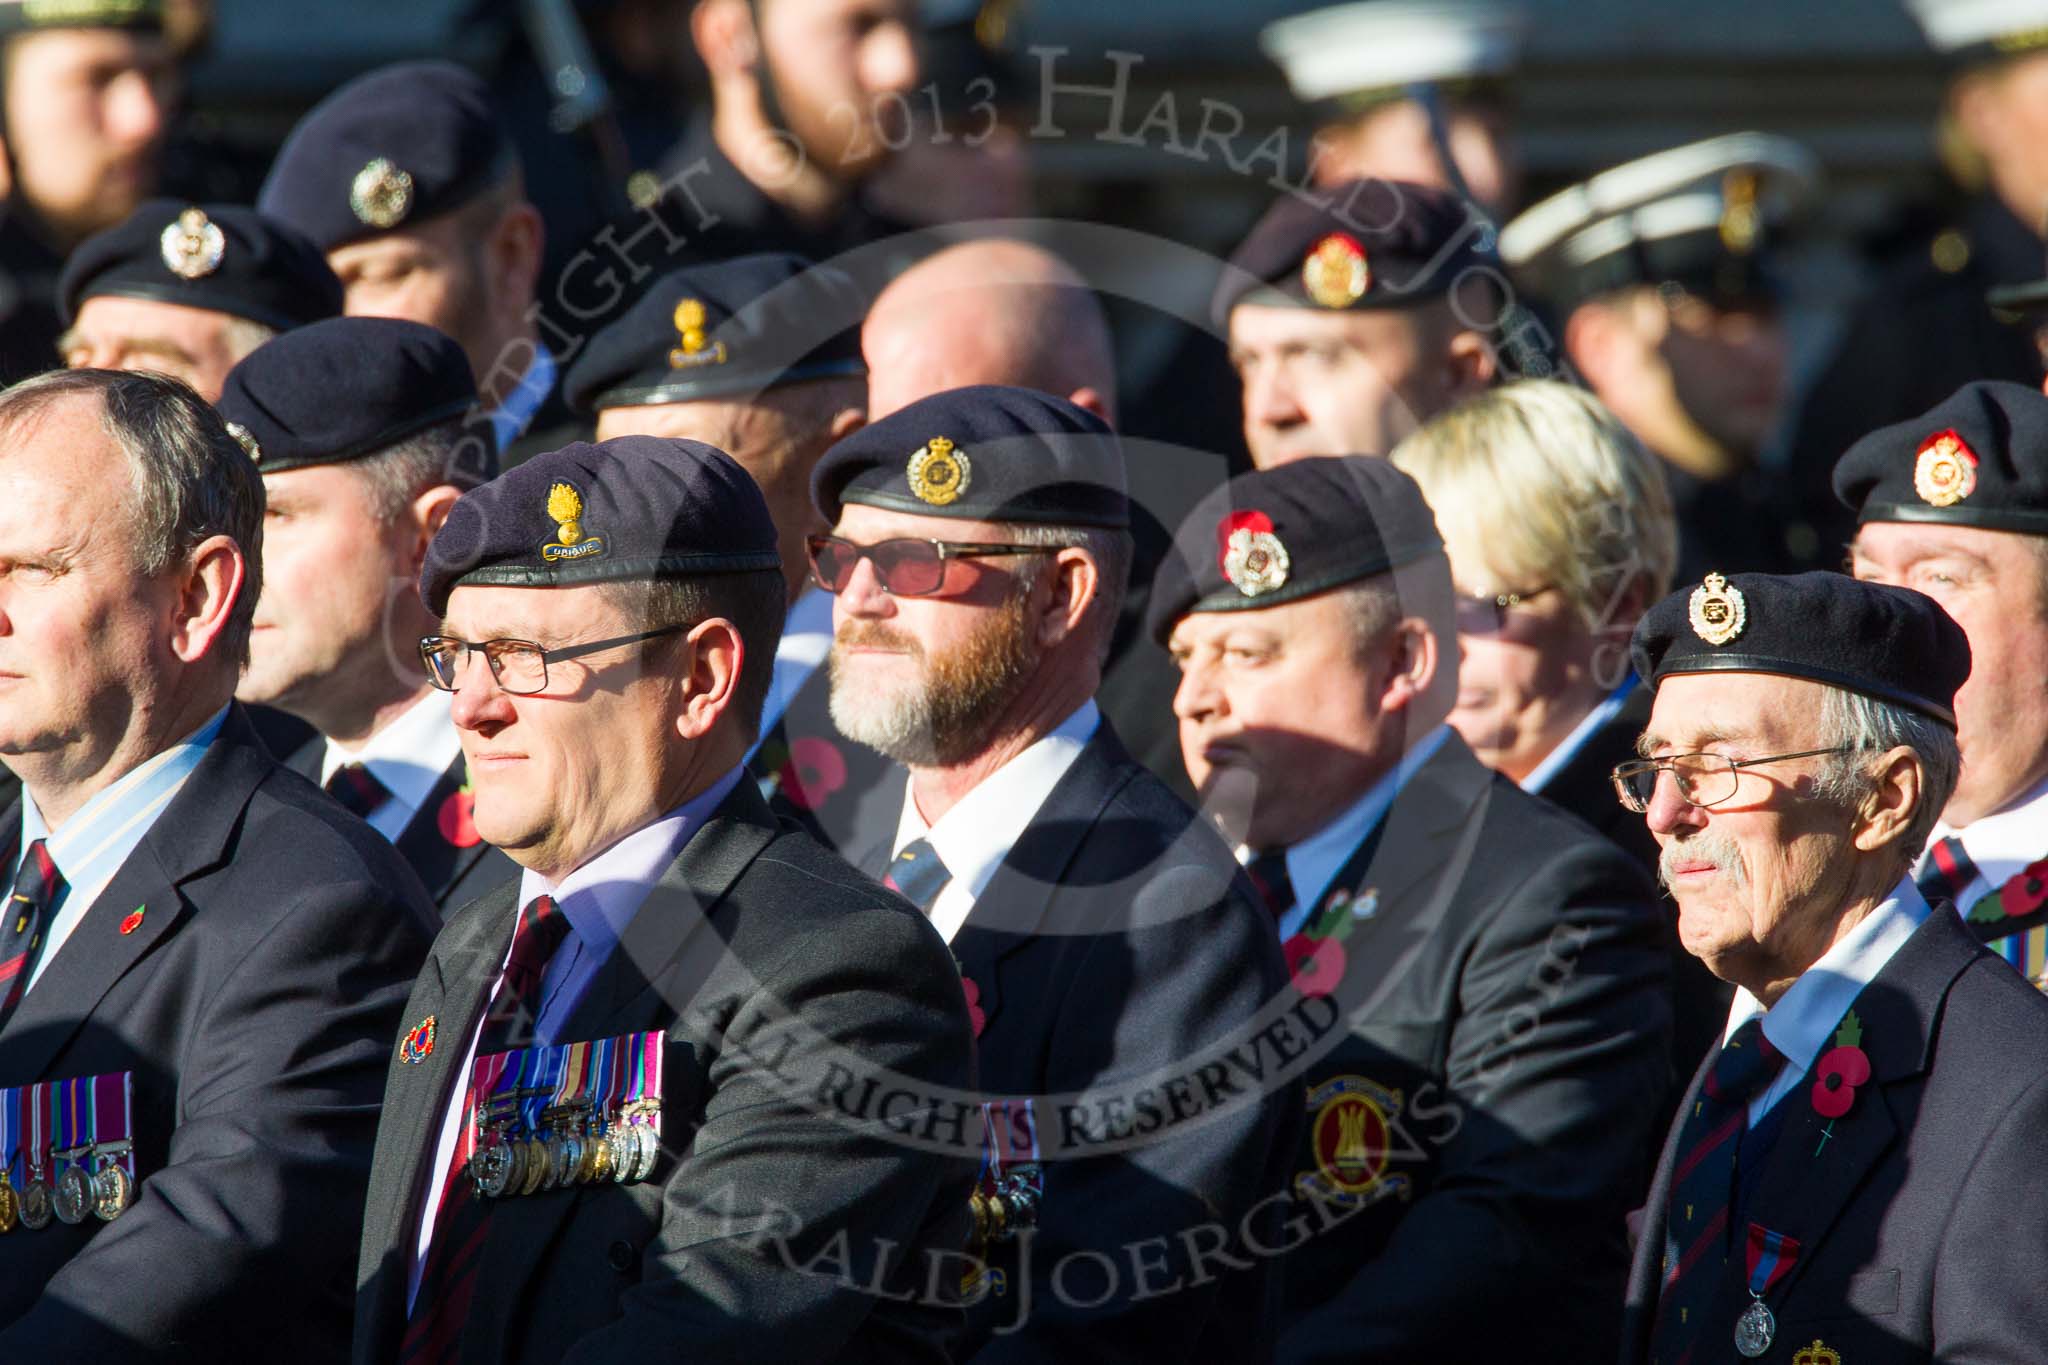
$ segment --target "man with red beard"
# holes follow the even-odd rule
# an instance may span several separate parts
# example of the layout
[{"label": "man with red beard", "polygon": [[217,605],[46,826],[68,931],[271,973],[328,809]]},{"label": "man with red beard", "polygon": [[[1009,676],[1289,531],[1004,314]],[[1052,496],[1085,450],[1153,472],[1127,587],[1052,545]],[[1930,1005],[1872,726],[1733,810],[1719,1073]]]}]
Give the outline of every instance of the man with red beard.
[{"label": "man with red beard", "polygon": [[955,1359],[1259,1359],[1270,1348],[1271,1252],[1283,1239],[1275,1199],[1302,1100],[1287,1064],[1308,1047],[1281,999],[1285,976],[1275,939],[1225,846],[1156,778],[1128,755],[1093,702],[1131,556],[1122,452],[1102,421],[1067,400],[1023,389],[981,385],[921,398],[836,445],[818,466],[812,496],[834,531],[809,542],[814,575],[835,597],[831,711],[841,731],[908,768],[894,829],[863,863],[925,911],[959,960],[978,1037],[979,1080],[998,1137],[978,1200],[975,1254],[983,1263]]}]

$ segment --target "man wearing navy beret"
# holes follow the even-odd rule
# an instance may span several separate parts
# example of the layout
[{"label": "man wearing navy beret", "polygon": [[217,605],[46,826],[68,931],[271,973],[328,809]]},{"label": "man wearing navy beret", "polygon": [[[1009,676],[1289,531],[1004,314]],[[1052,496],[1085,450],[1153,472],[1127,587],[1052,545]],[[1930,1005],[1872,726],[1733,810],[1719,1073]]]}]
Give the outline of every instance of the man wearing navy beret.
[{"label": "man wearing navy beret", "polygon": [[1976,665],[1954,698],[1963,771],[1915,870],[1919,889],[1932,902],[1952,902],[1972,930],[2038,985],[2048,986],[2048,900],[2032,889],[2038,863],[2048,858],[2048,695],[2039,683],[2048,667],[2048,396],[2017,382],[1984,381],[1968,384],[1926,414],[1870,433],[1845,453],[1834,469],[1835,490],[1860,521],[1851,550],[1851,568],[1859,579],[1912,587],[1933,597],[1966,632]]},{"label": "man wearing navy beret", "polygon": [[517,867],[481,839],[470,817],[470,786],[446,693],[431,686],[415,644],[435,626],[414,587],[430,541],[461,494],[497,472],[490,437],[464,425],[477,397],[468,362],[456,342],[430,327],[397,319],[350,317],[316,323],[267,343],[231,371],[217,407],[263,477],[267,504],[262,595],[256,605],[249,662],[236,693],[245,703],[279,710],[311,727],[312,734],[279,755],[397,846],[443,911],[451,911],[516,875]]},{"label": "man wearing navy beret", "polygon": [[1669,1087],[1668,934],[1639,864],[1589,827],[1483,766],[1446,722],[1457,690],[1454,588],[1435,521],[1414,481],[1383,459],[1300,459],[1233,479],[1189,516],[1154,588],[1147,624],[1181,666],[1174,702],[1186,764],[1209,809],[1242,848],[1292,972],[1290,995],[1319,1026],[1300,1064],[1308,1087],[1305,1138],[1288,1156],[1281,1192],[1301,1230],[1284,1257],[1280,1361],[1513,1359],[1568,1365],[1611,1358],[1624,1271],[1623,1216],[1640,1199],[1645,1152]]},{"label": "man wearing navy beret", "polygon": [[2048,1255],[2048,1196],[2038,1179],[2040,1135],[2048,1125],[2048,1076],[2026,1059],[2048,1047],[2048,1003],[1973,938],[1955,914],[1929,908],[1909,870],[1957,783],[1956,694],[1974,664],[1963,632],[1932,599],[1908,589],[1815,572],[1792,577],[1711,574],[1654,607],[1636,627],[1633,659],[1656,696],[1637,759],[1615,768],[1617,797],[1648,820],[1685,948],[1737,989],[1721,1045],[1703,1060],[1681,1104],[1649,1195],[1629,1283],[1622,1355],[1625,1365],[1748,1358],[1858,1362],[2019,1361],[2038,1356],[2039,1322],[2029,1270]]},{"label": "man wearing navy beret", "polygon": [[[834,531],[811,542],[813,573],[835,596],[830,711],[841,732],[907,768],[883,788],[885,820],[862,864],[915,901],[952,945],[973,1002],[982,1089],[1006,1121],[979,1196],[973,1253],[985,1263],[954,1358],[1152,1361],[1180,1356],[1251,1359],[1268,1349],[1272,1264],[1246,1250],[1281,1239],[1277,1205],[1256,1201],[1278,1185],[1299,1112],[1299,1088],[1256,1033],[1285,979],[1276,944],[1227,850],[1160,781],[1129,756],[1093,701],[1131,558],[1121,450],[1105,424],[1067,400],[1023,389],[983,386],[947,391],[912,403],[835,446],[818,468],[813,495]],[[1248,1071],[1214,1060],[1236,1041]],[[1202,1247],[1229,1248],[1221,1267],[1201,1262]]]},{"label": "man wearing navy beret", "polygon": [[1439,188],[1372,178],[1328,186],[1313,197],[1290,195],[1275,203],[1231,257],[1212,304],[1213,321],[1228,334],[1231,358],[1243,386],[1244,433],[1254,464],[1265,469],[1293,459],[1359,452],[1383,455],[1421,423],[1493,381],[1500,367],[1486,332],[1500,311],[1498,259],[1493,252],[1491,229],[1457,197]]},{"label": "man wearing navy beret", "polygon": [[316,247],[296,230],[246,207],[157,199],[146,202],[124,222],[87,240],[68,259],[60,282],[59,302],[68,326],[57,347],[67,368],[145,369],[173,375],[211,401],[218,398],[229,368],[279,332],[341,314],[342,287]]},{"label": "man wearing navy beret", "polygon": [[445,61],[413,61],[378,68],[339,87],[303,117],[281,147],[258,197],[259,210],[300,230],[322,250],[344,286],[348,314],[405,318],[435,327],[455,338],[467,353],[483,401],[474,424],[493,435],[509,466],[533,449],[513,447],[531,428],[540,433],[561,423],[555,356],[538,335],[535,297],[544,249],[544,227],[538,210],[527,200],[518,152],[492,106],[489,90],[475,74]]},{"label": "man wearing navy beret", "polygon": [[964,1238],[980,1134],[971,1105],[972,1037],[959,973],[938,936],[903,902],[773,815],[741,765],[753,742],[785,598],[774,527],[758,489],[735,461],[702,443],[634,436],[549,452],[462,496],[432,541],[420,593],[441,624],[419,647],[434,684],[449,691],[475,795],[475,829],[522,867],[521,877],[450,918],[407,1006],[408,1031],[391,1064],[364,1234],[354,1347],[356,1361],[630,1362],[667,1348],[715,1361],[940,1361],[935,1331],[957,1313],[959,1267],[941,1254]]}]

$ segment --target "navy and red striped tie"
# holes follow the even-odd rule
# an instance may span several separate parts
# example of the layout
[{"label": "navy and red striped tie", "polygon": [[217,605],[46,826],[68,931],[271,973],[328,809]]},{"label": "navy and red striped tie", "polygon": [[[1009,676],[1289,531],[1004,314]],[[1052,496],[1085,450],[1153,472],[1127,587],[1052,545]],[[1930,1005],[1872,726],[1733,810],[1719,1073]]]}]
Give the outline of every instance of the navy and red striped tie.
[{"label": "navy and red striped tie", "polygon": [[366,820],[392,793],[363,763],[353,762],[342,765],[331,774],[325,785],[326,792],[357,818]]},{"label": "navy and red striped tie", "polygon": [[[442,1365],[458,1358],[461,1327],[468,1315],[488,1226],[489,1202],[475,1195],[465,1165],[452,1160],[443,1183],[433,1231],[412,1312],[398,1357],[402,1365]],[[548,964],[572,928],[551,896],[535,897],[522,909],[499,988],[479,1033],[476,1054],[478,1058],[530,1045],[541,1002],[541,984]],[[468,1122],[478,1096],[465,1087],[462,1122]]]},{"label": "navy and red striped tie", "polygon": [[1966,911],[1969,907],[1961,905],[1961,896],[1979,874],[1958,836],[1948,836],[1938,841],[1929,849],[1926,864],[1916,880],[1916,887],[1930,904],[1946,900]]},{"label": "navy and red striped tie", "polygon": [[42,839],[32,841],[23,857],[0,928],[0,1025],[4,1025],[22,999],[38,958],[54,903],[66,885]]},{"label": "navy and red striped tie", "polygon": [[1732,1245],[1728,1225],[1738,1151],[1747,1128],[1748,1106],[1776,1077],[1786,1059],[1763,1034],[1760,1015],[1745,1022],[1722,1048],[1682,1129],[1666,1221],[1666,1264],[1652,1340],[1655,1365],[1684,1365],[1692,1359],[1703,1316],[1716,1293]]}]

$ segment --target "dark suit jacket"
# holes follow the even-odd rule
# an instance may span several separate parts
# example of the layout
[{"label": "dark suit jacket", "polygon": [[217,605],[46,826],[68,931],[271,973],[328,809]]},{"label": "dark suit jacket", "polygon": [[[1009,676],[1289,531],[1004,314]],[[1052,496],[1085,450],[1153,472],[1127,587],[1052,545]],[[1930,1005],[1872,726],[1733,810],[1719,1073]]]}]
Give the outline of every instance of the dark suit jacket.
[{"label": "dark suit jacket", "polygon": [[[471,901],[518,879],[521,869],[510,858],[475,835],[461,791],[466,782],[466,762],[459,754],[430,790],[424,802],[394,844],[428,891],[429,897],[444,917]],[[286,765],[318,784],[327,742],[316,734],[291,754]]]},{"label": "dark suit jacket", "polygon": [[[973,1084],[971,1037],[959,975],[938,936],[909,907],[770,814],[755,788],[743,781],[692,838],[634,918],[562,1033],[562,1042],[665,1031],[663,1156],[648,1182],[573,1187],[496,1204],[481,1254],[479,1288],[461,1341],[464,1362],[629,1362],[942,1361],[938,1338],[957,1318],[958,1262],[932,1272],[926,1253],[963,1244],[978,1132],[958,1099],[941,1107],[936,1146],[911,1140],[926,1131],[919,1101],[889,1098],[907,1091],[957,1096]],[[362,1241],[354,1358],[363,1365],[392,1359],[407,1317],[407,1278],[440,1126],[516,918],[516,887],[505,887],[450,918],[415,986],[405,1020],[437,1016],[440,1045],[418,1066],[392,1059]]]},{"label": "dark suit jacket", "polygon": [[[963,976],[976,984],[984,1025],[977,1048],[983,1089],[989,1097],[1034,1097],[1045,1153],[1043,1198],[1027,1264],[1016,1241],[998,1243],[989,1258],[1006,1287],[974,1304],[955,1357],[979,1362],[1224,1360],[1247,1363],[1269,1358],[1277,1304],[1271,1258],[1252,1257],[1237,1271],[1190,1264],[1187,1237],[1231,1243],[1239,1257],[1247,1218],[1268,1246],[1278,1243],[1280,1206],[1253,1207],[1282,1183],[1299,1120],[1301,1087],[1250,1026],[1285,991],[1286,973],[1270,923],[1221,840],[1123,748],[1106,719],[1008,853],[951,944]],[[1087,1273],[1088,1257],[1100,1253],[1121,1267],[1115,1282]],[[1209,1054],[1226,1039],[1242,1042],[1234,1060],[1214,1061]],[[1153,1268],[1133,1271],[1134,1247]],[[1052,1269],[1072,1257],[1057,1286]],[[1128,1151],[1102,1150],[1136,1136]],[[887,864],[886,845],[870,865]]]},{"label": "dark suit jacket", "polygon": [[749,759],[749,774],[769,792],[771,808],[780,816],[794,821],[842,856],[856,860],[893,836],[904,792],[905,771],[882,754],[841,736],[831,719],[829,669],[821,664],[808,678]]},{"label": "dark suit jacket", "polygon": [[[1639,1203],[1651,1137],[1667,1089],[1670,1013],[1664,927],[1641,869],[1585,826],[1482,766],[1455,734],[1410,778],[1391,810],[1337,879],[1354,906],[1342,962],[1318,962],[1314,977],[1335,990],[1309,1001],[1322,1036],[1309,1080],[1309,1137],[1296,1163],[1300,1244],[1283,1264],[1289,1315],[1279,1354],[1284,1361],[1547,1362],[1569,1365],[1609,1358],[1616,1344],[1611,1312],[1624,1284],[1624,1215]],[[1307,1197],[1330,1181],[1356,1201]]]},{"label": "dark suit jacket", "polygon": [[[345,1360],[353,1285],[347,1245],[360,1221],[384,1064],[405,991],[427,950],[431,910],[416,880],[384,841],[269,757],[237,707],[201,763],[66,940],[0,1033],[0,1082],[10,1085],[132,1070],[138,1201],[116,1220],[0,1236],[0,1359],[27,1361],[271,1361],[294,1365]],[[146,913],[130,934],[117,928],[138,906]]]},{"label": "dark suit jacket", "polygon": [[[1823,1144],[1824,1119],[1810,1105],[1812,1072],[1780,1102],[1784,1123],[1758,1169],[1744,1219],[1798,1239],[1802,1250],[1767,1302],[1777,1321],[1775,1361],[1819,1339],[1846,1363],[2031,1361],[2042,1359],[2041,1316],[2032,1285],[2034,1268],[2048,1261],[2048,1189],[2040,1180],[2043,1133],[2048,1133],[2048,1071],[2013,1059],[2038,1057],[2048,1046],[2048,1000],[1971,937],[1942,903],[1855,1000],[1871,1077]],[[1650,1192],[1629,1284],[1622,1361],[1646,1362],[1662,1262],[1677,1132],[1675,1125]],[[1749,1303],[1740,1241],[1698,1339],[1697,1360],[1733,1359],[1734,1322]],[[1710,1063],[1703,1063],[1686,1098],[1689,1107]]]}]

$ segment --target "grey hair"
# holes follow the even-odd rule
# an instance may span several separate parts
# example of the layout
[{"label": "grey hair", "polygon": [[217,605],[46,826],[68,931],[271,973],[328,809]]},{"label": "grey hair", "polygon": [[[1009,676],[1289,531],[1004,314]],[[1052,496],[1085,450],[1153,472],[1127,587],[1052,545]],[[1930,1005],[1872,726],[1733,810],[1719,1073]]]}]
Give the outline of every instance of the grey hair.
[{"label": "grey hair", "polygon": [[79,369],[54,371],[21,382],[0,394],[0,431],[35,421],[62,400],[89,395],[98,398],[103,429],[128,460],[131,477],[125,500],[134,563],[143,577],[158,578],[180,565],[200,543],[220,534],[238,545],[244,558],[244,582],[219,641],[223,658],[238,669],[246,664],[253,611],[261,590],[262,531],[266,498],[259,473],[214,408],[181,381],[155,373]]},{"label": "grey hair", "polygon": [[[1087,553],[1095,565],[1102,587],[1091,607],[1090,618],[1095,637],[1098,664],[1106,663],[1128,586],[1134,555],[1134,537],[1129,530],[1095,527],[1014,522],[1007,527],[1008,537],[1019,544],[1050,549],[1079,548]],[[1017,567],[1020,592],[1035,587],[1045,561],[1031,561]]]},{"label": "grey hair", "polygon": [[423,429],[369,457],[352,462],[351,467],[367,486],[372,512],[378,521],[387,526],[398,518],[414,500],[429,489],[446,484],[464,492],[486,480],[496,460],[478,461],[461,457],[465,443],[491,439],[486,436],[467,432],[467,416],[459,416]]},{"label": "grey hair", "polygon": [[1830,686],[1823,690],[1819,727],[1821,743],[1846,750],[1826,757],[1816,783],[1816,796],[1848,806],[1859,804],[1875,791],[1875,779],[1868,769],[1869,759],[1897,747],[1908,747],[1921,759],[1922,796],[1899,843],[1898,853],[1906,863],[1919,856],[1957,784],[1961,763],[1957,737],[1951,728],[1918,711],[1857,692]]}]

